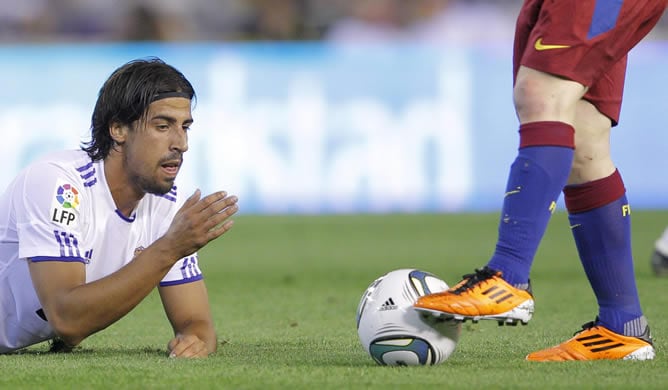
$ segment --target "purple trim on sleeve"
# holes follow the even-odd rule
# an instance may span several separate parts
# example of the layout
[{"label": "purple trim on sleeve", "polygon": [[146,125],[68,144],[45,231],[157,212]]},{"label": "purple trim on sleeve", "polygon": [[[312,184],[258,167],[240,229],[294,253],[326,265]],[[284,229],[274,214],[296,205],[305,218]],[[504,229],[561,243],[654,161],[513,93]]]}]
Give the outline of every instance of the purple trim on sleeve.
[{"label": "purple trim on sleeve", "polygon": [[96,170],[92,169],[94,170],[87,172],[89,173],[81,174],[80,177],[85,180],[86,180],[95,175],[96,171]]},{"label": "purple trim on sleeve", "polygon": [[204,279],[203,278],[203,276],[204,275],[200,274],[186,279],[174,280],[175,281],[160,282],[159,286],[162,287],[177,285],[189,283]]},{"label": "purple trim on sleeve", "polygon": [[77,168],[80,173],[80,177],[84,180],[84,187],[90,187],[96,184],[97,182],[96,174],[96,170],[94,166],[93,167],[93,162],[90,162],[84,166]]},{"label": "purple trim on sleeve", "polygon": [[173,186],[171,190],[167,193],[159,196],[173,202],[176,202],[177,198],[177,186]]},{"label": "purple trim on sleeve", "polygon": [[79,167],[76,168],[77,171],[82,172],[87,170],[93,166],[93,162],[92,161],[83,166]]},{"label": "purple trim on sleeve", "polygon": [[87,263],[87,260],[81,257],[61,257],[41,256],[38,256],[34,257],[29,257],[30,261],[35,262],[57,261],[58,262],[76,262]]}]

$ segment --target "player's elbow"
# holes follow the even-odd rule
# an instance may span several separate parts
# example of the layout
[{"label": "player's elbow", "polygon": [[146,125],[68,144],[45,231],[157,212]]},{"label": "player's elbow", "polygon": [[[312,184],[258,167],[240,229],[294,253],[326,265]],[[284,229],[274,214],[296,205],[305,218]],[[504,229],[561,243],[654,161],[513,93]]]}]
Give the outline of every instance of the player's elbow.
[{"label": "player's elbow", "polygon": [[57,335],[65,344],[65,345],[71,349],[79,345],[87,336],[79,332],[76,332],[69,329],[64,330],[62,328],[58,329],[54,329]]},{"label": "player's elbow", "polygon": [[90,335],[89,331],[80,327],[75,321],[71,321],[56,315],[49,316],[49,322],[55,333],[68,347],[72,348],[80,344],[86,337]]},{"label": "player's elbow", "polygon": [[60,329],[54,329],[56,334],[60,340],[64,343],[67,349],[71,349],[79,345],[86,337],[76,333],[64,331]]}]

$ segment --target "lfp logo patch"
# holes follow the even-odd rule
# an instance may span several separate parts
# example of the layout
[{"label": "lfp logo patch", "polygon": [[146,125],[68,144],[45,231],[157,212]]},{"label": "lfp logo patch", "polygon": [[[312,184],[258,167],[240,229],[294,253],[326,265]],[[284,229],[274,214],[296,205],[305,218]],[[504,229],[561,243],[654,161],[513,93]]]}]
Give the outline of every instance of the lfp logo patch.
[{"label": "lfp logo patch", "polygon": [[77,209],[79,205],[79,193],[77,189],[71,185],[66,183],[61,185],[57,188],[56,195],[56,199],[64,209]]},{"label": "lfp logo patch", "polygon": [[60,225],[68,227],[74,227],[78,225],[80,198],[80,192],[71,184],[63,180],[59,179],[56,183],[52,204],[51,221]]}]

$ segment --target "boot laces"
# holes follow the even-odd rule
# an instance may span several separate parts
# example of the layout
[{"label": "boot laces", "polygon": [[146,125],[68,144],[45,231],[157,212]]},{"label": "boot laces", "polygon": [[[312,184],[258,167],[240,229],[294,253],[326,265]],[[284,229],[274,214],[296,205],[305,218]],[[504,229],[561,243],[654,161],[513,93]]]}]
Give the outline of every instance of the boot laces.
[{"label": "boot laces", "polygon": [[[580,333],[584,331],[588,330],[599,325],[599,318],[600,317],[596,316],[595,320],[583,324],[581,329],[577,331],[573,334],[575,336]],[[638,336],[634,336],[637,338],[647,342],[653,346],[653,340],[651,334],[650,326],[646,326],[646,327],[642,335]]]},{"label": "boot laces", "polygon": [[464,292],[473,288],[479,284],[497,275],[499,271],[496,271],[486,266],[481,268],[476,269],[474,273],[462,275],[465,282],[460,285],[451,291],[452,293],[456,294],[460,294]]}]

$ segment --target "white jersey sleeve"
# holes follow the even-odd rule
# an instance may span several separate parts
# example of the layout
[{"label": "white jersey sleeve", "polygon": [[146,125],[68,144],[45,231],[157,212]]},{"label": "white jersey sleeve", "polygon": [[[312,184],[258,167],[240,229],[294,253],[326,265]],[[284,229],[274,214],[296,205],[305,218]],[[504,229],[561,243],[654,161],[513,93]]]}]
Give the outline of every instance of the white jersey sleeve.
[{"label": "white jersey sleeve", "polygon": [[23,176],[15,185],[19,186],[13,193],[13,198],[19,247],[18,258],[29,258],[33,261],[55,260],[66,261],[86,262],[85,255],[80,248],[82,234],[81,211],[79,206],[82,201],[83,193],[79,190],[83,184],[81,178],[77,176],[76,171],[69,170],[60,165],[44,161],[30,166]]},{"label": "white jersey sleeve", "polygon": [[[203,279],[202,271],[200,270],[198,262],[198,254],[196,252],[181,259],[176,262],[165,276],[160,283],[161,287],[193,282]],[[154,196],[157,202],[156,206],[160,209],[167,208],[166,210],[157,211],[156,215],[164,215],[166,218],[155,218],[153,231],[157,233],[153,238],[154,241],[164,235],[168,229],[176,213],[185,201],[184,197],[177,191],[177,187],[175,185],[170,192],[161,196]]]},{"label": "white jersey sleeve", "polygon": [[160,286],[167,286],[192,282],[203,279],[203,276],[198,264],[198,257],[196,252],[193,255],[180,259],[170,270],[160,283]]}]

